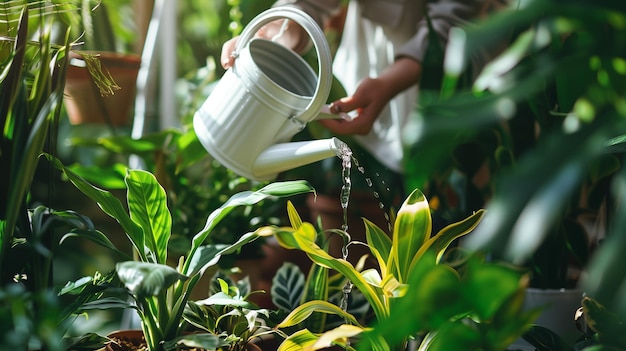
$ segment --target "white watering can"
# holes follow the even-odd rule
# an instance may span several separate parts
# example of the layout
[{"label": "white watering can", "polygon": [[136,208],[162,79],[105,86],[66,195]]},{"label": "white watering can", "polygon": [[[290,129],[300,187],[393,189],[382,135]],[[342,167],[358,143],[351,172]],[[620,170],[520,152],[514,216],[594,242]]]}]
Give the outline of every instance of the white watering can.
[{"label": "white watering can", "polygon": [[[256,17],[244,29],[237,43],[234,53],[237,57],[232,68],[228,69],[204,103],[194,116],[194,129],[201,143],[216,160],[240,175],[255,180],[270,180],[280,172],[339,155],[346,144],[335,138],[300,142],[288,142],[296,133],[304,129],[307,123],[317,118],[337,118],[337,116],[319,112],[329,110],[325,103],[329,95],[332,79],[330,50],[323,32],[312,18],[304,12],[293,7],[278,7],[267,10]],[[277,19],[289,19],[301,25],[311,38],[317,53],[319,67],[318,76],[298,54],[273,41],[253,37],[262,26]]]}]

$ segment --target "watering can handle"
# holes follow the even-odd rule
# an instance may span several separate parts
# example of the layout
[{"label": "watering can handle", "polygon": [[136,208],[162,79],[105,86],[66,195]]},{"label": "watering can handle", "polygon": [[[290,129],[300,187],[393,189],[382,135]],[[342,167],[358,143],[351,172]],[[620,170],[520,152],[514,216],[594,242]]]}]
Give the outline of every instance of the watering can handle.
[{"label": "watering can handle", "polygon": [[302,26],[311,39],[316,50],[319,65],[318,72],[318,80],[314,96],[301,115],[294,117],[301,123],[305,124],[315,119],[329,95],[332,82],[332,73],[330,49],[323,31],[313,19],[303,11],[294,7],[284,6],[282,7],[270,8],[257,16],[244,28],[236,45],[234,56],[244,48],[244,47],[264,25],[272,21],[286,18],[292,20]]}]

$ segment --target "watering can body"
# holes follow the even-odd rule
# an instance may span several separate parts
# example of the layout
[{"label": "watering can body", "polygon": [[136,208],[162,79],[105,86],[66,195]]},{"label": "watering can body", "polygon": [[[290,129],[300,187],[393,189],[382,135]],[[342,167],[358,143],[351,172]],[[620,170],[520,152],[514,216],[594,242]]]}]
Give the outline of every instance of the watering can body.
[{"label": "watering can body", "polygon": [[[329,93],[332,78],[330,51],[323,33],[311,17],[302,11],[291,7],[280,7],[267,10],[252,20],[242,33],[234,53],[237,57],[232,68],[228,69],[194,116],[194,129],[204,147],[218,161],[238,174],[254,180],[270,180],[280,172],[337,155],[345,144],[335,138],[302,142],[290,142],[291,138],[317,116]],[[318,74],[296,53],[273,41],[252,37],[262,26],[270,21],[287,18],[295,21],[307,31],[316,48],[319,64]]]}]

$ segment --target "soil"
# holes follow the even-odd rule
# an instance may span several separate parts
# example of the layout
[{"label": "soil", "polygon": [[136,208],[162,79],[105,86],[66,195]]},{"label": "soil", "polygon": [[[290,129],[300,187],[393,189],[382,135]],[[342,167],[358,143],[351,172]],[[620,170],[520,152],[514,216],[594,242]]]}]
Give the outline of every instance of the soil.
[{"label": "soil", "polygon": [[134,337],[118,336],[109,337],[111,341],[108,344],[105,349],[107,351],[148,351],[147,345],[143,336],[139,337],[133,336]]}]

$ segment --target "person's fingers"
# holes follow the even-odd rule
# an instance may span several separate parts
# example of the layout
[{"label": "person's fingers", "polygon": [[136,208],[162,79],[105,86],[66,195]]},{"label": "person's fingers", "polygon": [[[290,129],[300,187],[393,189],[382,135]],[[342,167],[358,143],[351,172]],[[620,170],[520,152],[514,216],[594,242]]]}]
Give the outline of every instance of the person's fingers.
[{"label": "person's fingers", "polygon": [[336,114],[340,112],[348,113],[359,107],[359,105],[353,96],[348,96],[335,101],[330,104],[330,108],[331,112]]},{"label": "person's fingers", "polygon": [[226,69],[230,68],[233,64],[235,59],[232,55],[233,52],[236,46],[238,37],[229,40],[223,44],[221,53],[220,62],[223,68]]}]

